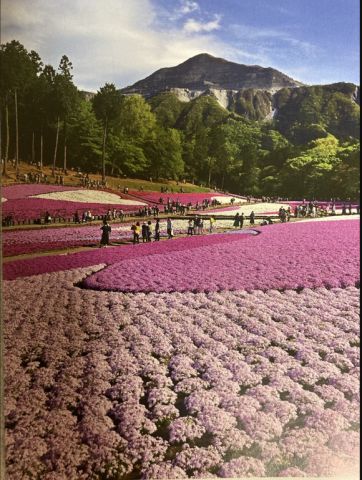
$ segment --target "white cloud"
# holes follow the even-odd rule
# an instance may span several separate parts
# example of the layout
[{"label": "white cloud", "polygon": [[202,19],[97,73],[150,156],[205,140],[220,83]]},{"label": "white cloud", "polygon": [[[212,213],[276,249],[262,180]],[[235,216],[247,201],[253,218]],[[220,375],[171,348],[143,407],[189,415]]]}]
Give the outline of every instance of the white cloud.
[{"label": "white cloud", "polygon": [[190,33],[209,32],[220,29],[220,25],[221,17],[220,15],[215,15],[214,20],[206,22],[201,22],[191,18],[186,21],[183,28],[186,33]]},{"label": "white cloud", "polygon": [[200,9],[200,8],[197,2],[190,0],[183,0],[180,8],[179,7],[179,12],[183,14],[184,15],[188,14]]},{"label": "white cloud", "polygon": [[[19,40],[29,51],[33,49],[39,53],[44,63],[49,63],[57,67],[62,55],[66,54],[73,63],[74,80],[78,87],[95,91],[106,82],[113,82],[120,88],[129,85],[163,67],[176,65],[201,52],[207,52],[213,55],[229,58],[234,53],[227,44],[210,33],[219,26],[219,16],[199,28],[191,27],[186,36],[182,26],[177,27],[174,22],[167,25],[157,25],[161,14],[153,0],[107,0],[103,2],[96,0],[13,0],[2,0],[2,15],[1,19],[2,43],[15,39]],[[196,10],[196,2],[183,2],[183,6]]]}]

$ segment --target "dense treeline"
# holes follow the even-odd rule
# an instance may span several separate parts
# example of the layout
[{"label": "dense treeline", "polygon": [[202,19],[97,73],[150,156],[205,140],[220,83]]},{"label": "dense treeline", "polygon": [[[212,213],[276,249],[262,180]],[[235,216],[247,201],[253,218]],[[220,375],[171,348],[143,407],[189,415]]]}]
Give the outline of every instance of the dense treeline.
[{"label": "dense treeline", "polygon": [[359,191],[359,107],[352,99],[355,86],[346,84],[280,90],[276,97],[277,115],[272,121],[256,121],[259,115],[256,109],[263,104],[262,96],[257,103],[244,99],[243,106],[231,112],[221,107],[213,96],[202,96],[188,103],[181,102],[173,93],[161,94],[147,101],[141,95],[122,95],[113,84],[104,84],[90,102],[74,85],[72,77],[72,64],[64,54],[56,71],[51,65],[44,65],[36,51],[29,52],[16,40],[1,46],[0,57],[2,74],[0,78],[0,124],[1,130],[0,153],[4,175],[9,159],[23,160],[57,168],[79,167],[86,172],[100,172],[104,175],[124,175],[132,177],[186,179],[238,193],[298,197],[356,197]]}]

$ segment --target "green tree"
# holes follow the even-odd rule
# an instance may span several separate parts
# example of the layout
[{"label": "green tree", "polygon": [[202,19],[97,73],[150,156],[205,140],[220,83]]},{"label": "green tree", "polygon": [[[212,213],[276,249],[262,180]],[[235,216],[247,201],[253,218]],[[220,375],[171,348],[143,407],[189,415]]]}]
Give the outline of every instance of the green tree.
[{"label": "green tree", "polygon": [[174,128],[186,104],[186,103],[179,100],[175,94],[169,92],[165,92],[150,99],[149,103],[153,112],[156,116],[158,123],[162,126],[168,128]]},{"label": "green tree", "polygon": [[78,103],[71,113],[68,120],[68,140],[69,150],[71,154],[70,159],[70,166],[79,167],[84,171],[89,172],[100,171],[102,167],[101,158],[102,160],[102,125],[97,119],[90,103],[83,100]]},{"label": "green tree", "polygon": [[5,118],[6,138],[5,155],[3,169],[3,173],[6,174],[6,168],[9,152],[10,138],[9,111],[10,99],[13,98],[14,112],[14,121],[15,125],[14,132],[14,153],[16,165],[16,171],[18,174],[19,160],[19,94],[21,98],[28,86],[36,77],[38,70],[38,65],[35,59],[34,52],[29,54],[25,48],[20,42],[14,40],[5,44],[0,46],[0,62],[1,74],[0,78],[1,104],[5,109]]},{"label": "green tree", "polygon": [[159,128],[154,131],[154,136],[148,140],[145,146],[146,154],[151,163],[150,170],[152,177],[157,179],[162,178],[167,178],[178,179],[184,174],[184,163],[182,157],[182,143],[180,133],[175,129],[165,129]]},{"label": "green tree", "polygon": [[101,87],[93,99],[93,108],[98,119],[102,122],[103,126],[102,159],[102,181],[105,182],[106,178],[106,172],[105,168],[106,162],[106,149],[108,129],[113,125],[120,116],[121,95],[114,84],[106,83],[104,87]]}]

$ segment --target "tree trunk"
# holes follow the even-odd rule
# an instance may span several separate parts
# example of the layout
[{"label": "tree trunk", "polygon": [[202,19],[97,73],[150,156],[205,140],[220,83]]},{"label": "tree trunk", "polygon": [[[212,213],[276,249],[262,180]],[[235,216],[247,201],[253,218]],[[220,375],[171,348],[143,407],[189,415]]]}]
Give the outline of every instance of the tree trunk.
[{"label": "tree trunk", "polygon": [[224,190],[224,186],[225,174],[223,170],[222,179],[221,189]]},{"label": "tree trunk", "polygon": [[0,106],[0,160],[3,161],[2,152],[2,110]]},{"label": "tree trunk", "polygon": [[15,112],[15,156],[16,170],[16,174],[18,174],[19,170],[19,142],[18,121],[18,109],[17,94],[17,90],[16,88],[14,92]]},{"label": "tree trunk", "polygon": [[64,147],[63,164],[63,172],[64,174],[66,170],[67,158],[67,125],[65,120],[64,123]]},{"label": "tree trunk", "polygon": [[64,156],[63,169],[63,173],[67,172],[66,171],[67,165],[67,146],[65,143],[64,148]]},{"label": "tree trunk", "polygon": [[209,165],[208,180],[208,187],[210,187],[211,181],[211,179],[212,165],[211,161],[209,161]]},{"label": "tree trunk", "polygon": [[60,123],[60,119],[58,116],[57,121],[57,125],[56,136],[54,153],[53,160],[52,175],[54,178],[55,174],[56,159],[57,153],[58,143],[59,135]]},{"label": "tree trunk", "polygon": [[40,169],[42,173],[43,167],[43,128],[41,128],[40,141]]},{"label": "tree trunk", "polygon": [[31,159],[33,165],[35,161],[35,133],[33,130],[32,135],[32,148]]},{"label": "tree trunk", "polygon": [[10,140],[9,121],[9,116],[8,105],[6,101],[5,109],[5,113],[6,131],[6,142],[4,160],[3,171],[3,175],[7,174],[6,173],[6,170],[8,159],[9,146]]},{"label": "tree trunk", "polygon": [[106,146],[107,128],[107,119],[106,119],[104,128],[103,139],[102,158],[102,182],[104,183],[106,179],[105,172],[105,152]]}]

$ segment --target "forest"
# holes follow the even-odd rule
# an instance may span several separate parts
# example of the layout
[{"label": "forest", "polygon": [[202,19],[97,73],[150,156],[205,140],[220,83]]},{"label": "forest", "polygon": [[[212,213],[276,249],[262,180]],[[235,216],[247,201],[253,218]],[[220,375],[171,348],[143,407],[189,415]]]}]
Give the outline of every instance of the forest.
[{"label": "forest", "polygon": [[222,108],[213,96],[201,96],[189,102],[182,102],[172,93],[166,92],[146,100],[140,95],[123,95],[113,83],[106,83],[91,97],[77,88],[73,81],[73,65],[67,56],[63,54],[58,66],[44,65],[37,51],[29,51],[17,40],[1,45],[0,54],[0,156],[2,163],[2,174],[6,175],[9,161],[13,159],[16,165],[19,160],[49,166],[62,169],[79,168],[82,172],[101,173],[104,179],[110,175],[134,178],[187,180],[201,185],[241,194],[323,199],[333,197],[356,199],[359,194],[359,133],[360,107],[353,97],[356,86],[348,83],[283,89],[276,93],[277,114],[271,119],[261,119],[255,104],[246,100],[233,111]]}]

